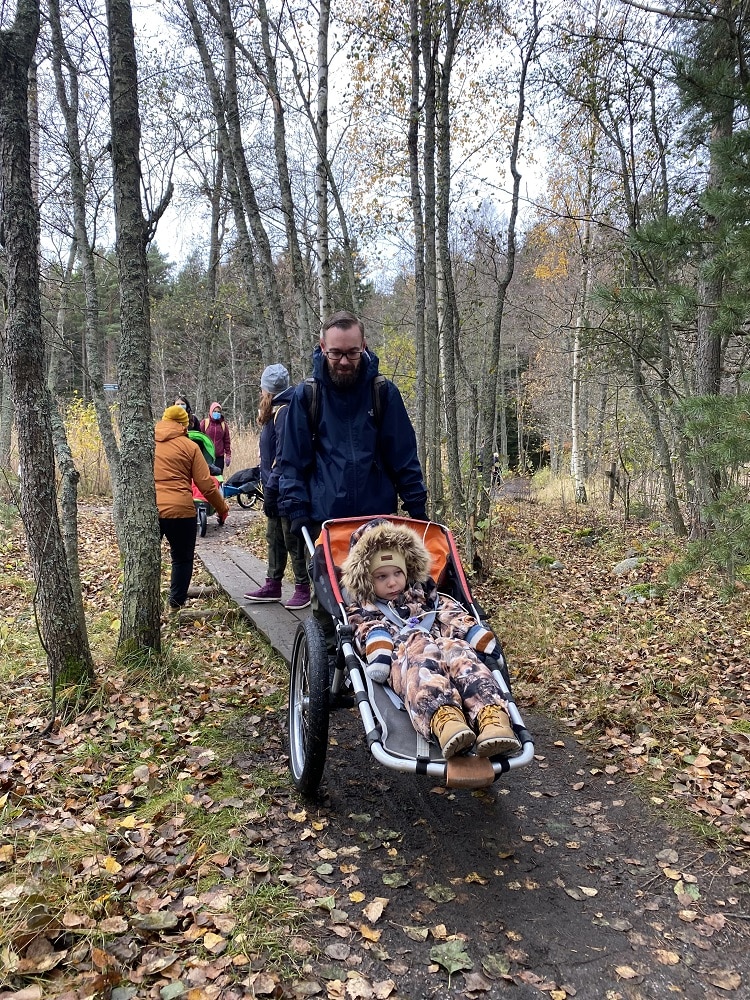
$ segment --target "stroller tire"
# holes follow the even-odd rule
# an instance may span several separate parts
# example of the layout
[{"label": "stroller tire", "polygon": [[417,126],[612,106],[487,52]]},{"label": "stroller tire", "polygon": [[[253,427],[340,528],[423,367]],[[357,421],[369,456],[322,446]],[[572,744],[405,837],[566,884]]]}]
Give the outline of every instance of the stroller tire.
[{"label": "stroller tire", "polygon": [[198,519],[200,536],[203,537],[206,535],[208,518],[206,509],[202,505],[198,509]]},{"label": "stroller tire", "polygon": [[238,492],[236,498],[239,506],[244,509],[252,509],[257,505],[258,499],[258,493],[254,490],[249,493]]},{"label": "stroller tire", "polygon": [[291,659],[288,716],[289,750],[289,765],[295,787],[304,795],[314,795],[320,783],[324,769],[328,742],[329,710],[328,654],[324,634],[316,619],[308,618],[299,624],[296,632]]}]

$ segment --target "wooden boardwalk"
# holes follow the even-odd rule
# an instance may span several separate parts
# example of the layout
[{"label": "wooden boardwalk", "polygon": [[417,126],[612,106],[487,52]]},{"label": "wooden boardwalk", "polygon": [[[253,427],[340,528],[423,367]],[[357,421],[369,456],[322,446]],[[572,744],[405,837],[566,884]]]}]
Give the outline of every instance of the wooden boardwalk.
[{"label": "wooden boardwalk", "polygon": [[284,608],[283,602],[291,597],[294,589],[293,585],[285,580],[282,584],[282,603],[252,603],[245,600],[244,593],[262,586],[265,581],[267,565],[242,547],[222,541],[217,543],[210,530],[205,539],[200,539],[196,549],[196,554],[218,585],[237,605],[244,614],[282,657],[290,663],[294,638],[298,623],[310,614],[310,608],[295,612]]}]

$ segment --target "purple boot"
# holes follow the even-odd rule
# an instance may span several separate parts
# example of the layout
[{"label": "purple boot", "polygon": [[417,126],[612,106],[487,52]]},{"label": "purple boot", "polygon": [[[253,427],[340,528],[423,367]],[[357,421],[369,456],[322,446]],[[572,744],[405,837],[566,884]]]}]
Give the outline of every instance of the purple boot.
[{"label": "purple boot", "polygon": [[245,600],[253,602],[263,602],[267,603],[280,601],[281,597],[281,581],[267,578],[264,585],[260,588],[244,595]]},{"label": "purple boot", "polygon": [[311,593],[309,584],[296,584],[293,596],[291,597],[289,601],[285,602],[284,607],[291,610],[300,610],[309,606],[311,602]]}]

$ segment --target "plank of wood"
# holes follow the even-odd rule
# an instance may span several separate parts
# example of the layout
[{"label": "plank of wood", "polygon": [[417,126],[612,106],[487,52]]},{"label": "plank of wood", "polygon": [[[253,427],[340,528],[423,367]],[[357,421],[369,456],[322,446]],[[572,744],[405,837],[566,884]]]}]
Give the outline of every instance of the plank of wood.
[{"label": "plank of wood", "polygon": [[204,598],[217,596],[222,592],[220,587],[217,585],[191,585],[188,590],[187,596],[190,598]]},{"label": "plank of wood", "polygon": [[241,617],[241,612],[239,608],[224,609],[220,608],[181,608],[177,613],[180,621],[194,621],[214,619],[221,619],[225,620]]},{"label": "plank of wood", "polygon": [[[253,603],[245,600],[244,594],[261,586],[265,581],[266,565],[244,549],[238,546],[224,545],[220,547],[202,546],[196,553],[222,590],[234,601],[245,616],[287,662],[291,660],[294,637],[298,623],[310,615],[310,608],[292,612],[284,607],[282,603]],[[294,586],[284,581],[282,588],[282,602],[292,596]]]}]

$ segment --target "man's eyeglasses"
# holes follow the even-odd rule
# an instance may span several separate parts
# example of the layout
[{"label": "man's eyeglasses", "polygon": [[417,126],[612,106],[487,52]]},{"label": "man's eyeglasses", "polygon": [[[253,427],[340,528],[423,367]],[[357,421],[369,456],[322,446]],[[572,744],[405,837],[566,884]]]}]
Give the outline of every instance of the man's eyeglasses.
[{"label": "man's eyeglasses", "polygon": [[328,359],[334,362],[341,361],[344,357],[351,362],[355,362],[360,358],[363,353],[362,349],[355,348],[345,351],[330,349],[324,352],[323,352]]}]

